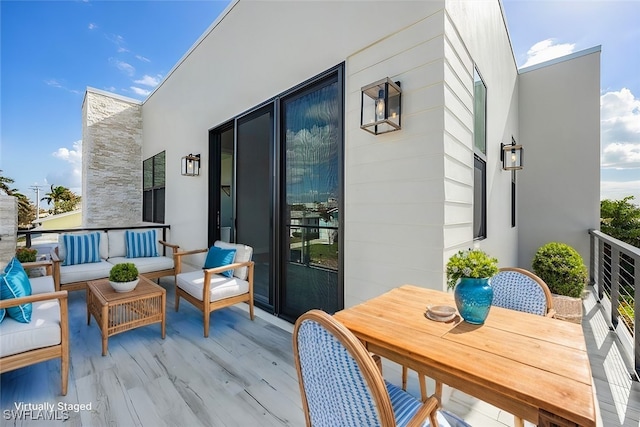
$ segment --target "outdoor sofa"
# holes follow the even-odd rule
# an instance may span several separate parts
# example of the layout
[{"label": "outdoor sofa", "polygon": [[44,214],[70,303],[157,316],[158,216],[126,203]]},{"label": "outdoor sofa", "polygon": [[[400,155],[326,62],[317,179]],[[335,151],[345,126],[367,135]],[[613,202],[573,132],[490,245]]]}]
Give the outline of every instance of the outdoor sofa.
[{"label": "outdoor sofa", "polygon": [[[175,275],[173,253],[178,252],[179,246],[157,239],[157,229],[142,230],[138,229],[119,229],[113,230],[59,234],[58,244],[51,253],[51,259],[53,263],[53,276],[56,290],[77,290],[84,289],[88,281],[108,278],[111,268],[116,264],[128,262],[135,264],[140,274],[150,279],[156,279],[162,277]],[[171,249],[171,253],[166,254],[166,248]]]}]

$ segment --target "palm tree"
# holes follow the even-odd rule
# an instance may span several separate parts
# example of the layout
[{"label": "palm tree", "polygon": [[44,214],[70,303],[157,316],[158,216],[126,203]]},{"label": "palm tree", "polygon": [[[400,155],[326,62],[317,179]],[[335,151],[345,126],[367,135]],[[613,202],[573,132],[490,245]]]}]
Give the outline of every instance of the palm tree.
[{"label": "palm tree", "polygon": [[53,214],[58,214],[60,209],[59,204],[64,198],[65,194],[69,191],[66,187],[60,186],[54,186],[52,183],[50,192],[45,194],[45,197],[41,198],[41,201],[45,201],[49,204],[53,204]]},{"label": "palm tree", "polygon": [[51,191],[44,196],[41,200],[53,205],[53,214],[68,212],[74,210],[82,198],[63,186],[57,186],[51,185]]}]

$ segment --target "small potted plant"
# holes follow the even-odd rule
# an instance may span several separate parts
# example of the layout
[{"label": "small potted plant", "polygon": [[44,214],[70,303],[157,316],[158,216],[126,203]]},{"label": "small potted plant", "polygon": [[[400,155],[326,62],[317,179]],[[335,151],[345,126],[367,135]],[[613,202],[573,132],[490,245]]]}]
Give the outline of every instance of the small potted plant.
[{"label": "small potted plant", "polygon": [[541,278],[548,286],[553,295],[554,307],[556,311],[555,318],[570,321],[576,323],[581,323],[582,317],[582,295],[587,279],[587,269],[580,254],[573,248],[567,244],[556,242],[550,242],[539,248],[534,257],[532,265],[533,272]]},{"label": "small potted plant", "polygon": [[109,280],[110,284],[116,292],[128,292],[134,290],[138,283],[138,271],[136,267],[133,263],[120,263],[112,267],[110,271]]},{"label": "small potted plant", "polygon": [[493,298],[493,290],[490,285],[490,278],[498,273],[498,260],[479,249],[471,249],[460,251],[449,259],[446,266],[447,282],[448,289],[453,289],[457,308],[462,318],[469,323],[476,324],[483,324],[488,314]]},{"label": "small potted plant", "polygon": [[35,262],[36,260],[37,255],[37,251],[38,250],[25,247],[20,247],[16,249],[16,257],[20,263],[31,262]]}]

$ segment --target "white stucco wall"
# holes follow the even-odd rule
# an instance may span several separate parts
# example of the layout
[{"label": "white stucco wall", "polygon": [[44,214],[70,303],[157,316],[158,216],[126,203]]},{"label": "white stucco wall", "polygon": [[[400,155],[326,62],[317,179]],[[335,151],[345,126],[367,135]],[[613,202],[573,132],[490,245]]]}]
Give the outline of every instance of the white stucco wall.
[{"label": "white stucco wall", "polygon": [[[395,1],[366,3],[358,2],[319,2],[239,1],[231,6],[220,20],[212,25],[211,32],[203,38],[178,67],[145,102],[143,109],[143,158],[167,150],[166,223],[171,224],[173,240],[183,248],[205,247],[207,243],[208,147],[208,130],[324,71],[347,60],[352,55],[432,14],[443,6],[441,2],[407,2]],[[180,158],[189,153],[201,153],[203,161],[200,176],[195,178],[180,176]],[[347,148],[354,131],[366,133],[359,129],[359,120],[350,111],[345,126]],[[401,66],[396,70],[380,67],[368,75],[368,84],[385,76],[401,73],[407,67]],[[356,101],[351,99],[360,88],[359,83],[353,88],[347,80],[348,109],[353,110]],[[400,52],[409,48],[418,41],[413,39],[410,44],[393,46],[393,51]],[[383,61],[387,54],[380,48],[377,53]],[[390,12],[394,19],[385,18]]]},{"label": "white stucco wall", "polygon": [[[352,2],[258,2],[240,1],[234,4],[145,103],[143,109],[143,159],[163,150],[167,152],[166,222],[172,226],[172,239],[183,248],[205,247],[207,222],[208,130],[339,63],[345,61],[345,159],[344,265],[345,302],[348,306],[407,282],[438,289],[444,288],[444,265],[451,252],[472,245],[473,161],[472,141],[473,117],[473,62],[477,62],[488,88],[488,237],[480,244],[507,265],[516,263],[516,231],[510,228],[510,175],[499,169],[499,145],[517,131],[516,72],[499,2],[448,2],[440,1],[420,2]],[[360,87],[387,76],[403,84],[403,130],[375,137],[359,129]],[[189,153],[200,153],[203,159],[200,177],[180,177],[179,158]],[[379,19],[392,11],[393,19]]]},{"label": "white stucco wall", "polygon": [[[478,1],[446,1],[445,42],[446,61],[445,74],[446,93],[445,120],[445,212],[443,265],[455,251],[477,246],[499,259],[499,266],[514,266],[517,262],[517,230],[521,223],[511,228],[511,173],[501,169],[500,152],[500,142],[510,143],[512,134],[518,141],[518,102],[517,71],[501,7],[498,2]],[[486,154],[487,168],[487,238],[473,242],[473,69],[475,63],[487,88]]]},{"label": "white stucco wall", "polygon": [[83,116],[82,179],[83,192],[82,203],[82,227],[121,226],[137,225],[142,223],[142,119],[140,102],[100,91],[96,89],[87,88],[82,109]]},{"label": "white stucco wall", "polygon": [[530,269],[535,251],[544,244],[553,241],[561,242],[571,245],[581,253],[586,266],[589,262],[589,228],[599,228],[600,170],[600,49],[596,47],[549,63],[522,70],[519,79],[520,142],[524,145],[524,168],[519,174],[519,220],[522,225],[519,230],[519,263],[521,267]]},{"label": "white stucco wall", "polygon": [[[345,181],[345,305],[350,306],[407,283],[434,288],[442,289],[443,203],[443,129],[444,9],[439,10],[351,55],[346,62],[347,86],[346,104]],[[388,76],[402,85],[402,130],[375,136],[360,129],[360,87]]]}]

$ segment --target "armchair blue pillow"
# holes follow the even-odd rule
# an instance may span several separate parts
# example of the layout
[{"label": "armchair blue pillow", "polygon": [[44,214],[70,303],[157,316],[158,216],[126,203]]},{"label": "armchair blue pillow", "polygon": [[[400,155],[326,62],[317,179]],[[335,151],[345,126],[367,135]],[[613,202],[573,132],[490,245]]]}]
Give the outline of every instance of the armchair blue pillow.
[{"label": "armchair blue pillow", "polygon": [[[31,295],[32,291],[29,279],[24,269],[18,260],[14,257],[5,268],[5,271],[0,276],[0,299],[5,300],[7,299],[18,298]],[[31,319],[32,309],[32,304],[28,303],[12,307],[6,308],[6,314],[21,323],[29,323]],[[4,318],[4,315],[0,317]]]},{"label": "armchair blue pillow", "polygon": [[[235,261],[236,249],[224,249],[214,246],[209,249],[204,265],[204,269],[219,267],[231,264]],[[233,277],[234,270],[229,270],[219,273],[229,278]]]}]

